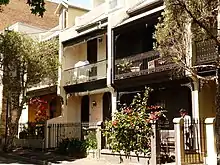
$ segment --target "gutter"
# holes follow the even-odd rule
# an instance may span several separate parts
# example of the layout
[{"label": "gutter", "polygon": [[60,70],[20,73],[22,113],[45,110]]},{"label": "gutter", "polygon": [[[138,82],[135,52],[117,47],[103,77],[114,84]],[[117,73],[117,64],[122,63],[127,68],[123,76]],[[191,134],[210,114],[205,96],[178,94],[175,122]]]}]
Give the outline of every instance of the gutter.
[{"label": "gutter", "polygon": [[76,27],[76,31],[79,32],[79,33],[94,27],[97,26],[104,26],[102,25],[108,21],[108,18],[106,17],[102,19],[92,23],[87,24],[82,26]]}]

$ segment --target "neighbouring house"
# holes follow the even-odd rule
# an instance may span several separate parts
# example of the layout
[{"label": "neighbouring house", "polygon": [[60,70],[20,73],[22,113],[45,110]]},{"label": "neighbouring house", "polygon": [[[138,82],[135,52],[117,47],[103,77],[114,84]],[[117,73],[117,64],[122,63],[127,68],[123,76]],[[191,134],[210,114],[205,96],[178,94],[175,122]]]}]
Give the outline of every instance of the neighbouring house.
[{"label": "neighbouring house", "polygon": [[[57,25],[58,23],[59,18],[54,14],[55,9],[56,9],[58,4],[53,2],[46,1],[45,5],[47,9],[43,18],[41,18],[32,14],[31,13],[29,6],[25,4],[25,2],[17,0],[13,0],[6,6],[2,6],[2,12],[0,12],[1,21],[0,24],[0,31],[4,31],[5,29],[12,30],[23,33],[27,34],[33,38],[37,40],[40,40],[39,34],[44,33],[49,29],[50,29]],[[2,98],[3,98],[2,94],[0,96],[0,101],[2,106],[0,106],[1,120],[1,131],[2,129],[1,134],[5,132],[4,127],[6,122],[5,118],[6,118],[5,108],[3,107],[6,107],[6,103],[2,105]],[[27,122],[28,118],[28,113],[22,113],[21,121],[23,122]],[[3,88],[1,85],[0,90],[0,94],[1,92],[2,93]]]},{"label": "neighbouring house", "polygon": [[[62,138],[73,137],[81,137],[82,132],[81,128],[75,128],[75,124],[80,123],[87,123],[88,127],[91,128],[107,119],[111,119],[113,113],[116,112],[120,102],[129,104],[136,93],[144,91],[145,85],[154,89],[149,98],[150,104],[162,106],[167,110],[166,115],[168,119],[166,125],[161,126],[158,130],[160,134],[157,138],[158,141],[152,147],[160,149],[155,152],[155,156],[151,155],[151,159],[155,157],[158,161],[164,156],[170,160],[176,156],[176,163],[181,159],[182,163],[198,163],[202,164],[207,163],[208,146],[206,143],[207,126],[201,118],[211,118],[215,116],[215,103],[214,105],[216,87],[214,82],[202,85],[199,80],[194,79],[188,72],[182,71],[177,73],[178,66],[173,62],[161,57],[159,53],[153,50],[153,45],[155,41],[153,35],[158,20],[165,7],[162,0],[97,0],[93,0],[94,5],[91,11],[75,19],[75,25],[66,29],[59,34],[60,48],[59,57],[62,67],[59,69],[58,94],[62,96],[64,100],[64,104],[62,107],[62,116],[57,117],[47,121],[48,128],[46,132],[46,148],[52,148],[57,147]],[[189,45],[186,50],[187,54],[187,64],[191,66],[198,64],[205,64],[214,62],[216,55],[215,46],[211,41],[193,42],[189,34]],[[180,137],[183,127],[177,127],[182,124],[177,122],[176,118],[180,117],[179,111],[181,108],[186,109],[192,120],[189,126],[192,132],[190,135],[190,146],[185,147],[184,145],[180,152],[178,144],[183,143],[185,137]],[[107,155],[112,155],[108,147],[105,143],[105,139],[99,136],[98,143],[99,154],[107,159]],[[209,76],[215,73],[211,70],[205,69],[199,70],[199,74]],[[180,158],[178,154],[182,154],[184,158]]]},{"label": "neighbouring house", "polygon": [[[56,27],[50,28],[50,30],[41,28],[28,24],[22,22],[18,22],[6,28],[9,30],[13,30],[27,35],[41,42],[54,38],[58,38],[60,32],[66,28],[70,26],[74,26],[75,22],[73,20],[77,17],[89,11],[86,9],[79,7],[67,4],[66,2],[62,2],[53,10],[54,17],[60,18],[57,20]],[[62,102],[60,98],[57,94],[57,85],[48,85],[50,84],[46,78],[45,80],[38,84],[28,89],[27,94],[28,95],[34,98],[37,98],[45,102],[44,106],[46,113],[45,112],[46,119],[51,119],[57,117],[61,115],[61,102]],[[41,128],[43,128],[44,123],[40,123],[39,126],[35,124],[37,121],[36,115],[38,112],[37,102],[32,104],[27,104],[24,108],[21,115],[19,122],[19,135],[22,135],[20,132],[25,131],[31,126],[30,123],[34,124],[38,132],[40,131],[42,132]],[[35,141],[29,142],[31,143],[22,142],[23,146],[27,145],[33,147],[42,148],[43,133],[42,135],[41,139],[39,142]],[[6,102],[2,109],[2,125],[4,126],[6,122],[5,118],[6,114],[5,112]],[[64,26],[67,21],[68,25]],[[59,17],[55,16],[58,15]],[[22,144],[17,144],[20,145]]]},{"label": "neighbouring house", "polygon": [[[56,118],[47,121],[47,125],[51,127],[52,125],[63,123],[65,128],[60,128],[60,133],[64,133],[61,129],[69,129],[66,127],[69,127],[70,132],[66,133],[67,137],[73,136],[73,134],[79,137],[81,133],[73,130],[70,126],[79,123],[83,123],[95,126],[97,122],[102,121],[108,118],[111,118],[111,91],[107,86],[107,57],[108,59],[107,50],[107,24],[106,3],[104,1],[93,1],[93,9],[87,13],[75,19],[75,25],[67,29],[60,33],[60,52],[59,57],[62,65],[59,73],[60,77],[58,93],[64,98],[63,112],[63,116]],[[54,141],[55,137],[50,133],[55,131],[52,128],[48,130],[48,137],[46,144],[47,147],[52,148],[57,146],[57,143]],[[60,138],[61,138],[61,135],[55,135]]]},{"label": "neighbouring house", "polygon": [[17,23],[18,22],[20,22],[37,27],[48,30],[56,26],[57,26],[59,18],[55,15],[54,16],[54,11],[55,11],[58,5],[59,4],[49,1],[45,1],[46,12],[44,13],[44,17],[42,18],[36,15],[32,14],[31,15],[30,7],[23,1],[18,0],[14,0],[9,2],[9,4],[5,6],[2,6],[3,11],[0,14],[1,19],[0,26],[0,30],[4,30],[7,27]]},{"label": "neighbouring house", "polygon": [[[108,62],[109,70],[112,70],[111,81],[109,82],[114,88],[117,93],[117,102],[130,104],[134,94],[143,92],[146,85],[154,89],[149,98],[150,104],[162,106],[167,110],[166,115],[168,119],[167,123],[162,126],[165,126],[160,133],[161,146],[166,145],[166,147],[161,147],[158,154],[163,155],[165,151],[168,157],[175,155],[174,148],[178,149],[177,142],[175,125],[178,123],[173,122],[174,118],[180,118],[179,110],[183,108],[187,110],[192,119],[191,123],[185,124],[191,132],[190,137],[185,137],[183,143],[189,143],[189,146],[183,146],[184,154],[182,163],[207,163],[206,150],[206,131],[204,118],[214,118],[216,113],[215,106],[215,95],[216,87],[215,82],[211,82],[201,85],[200,81],[195,79],[191,74],[183,70],[178,72],[178,66],[168,59],[161,58],[159,53],[153,50],[154,41],[153,36],[158,19],[163,11],[164,7],[163,1],[159,0],[153,0],[149,1],[136,1],[136,4],[131,5],[125,0],[124,9],[117,10],[108,16],[109,25],[108,36],[112,36],[111,41],[110,38],[108,48],[112,48],[108,52],[112,60]],[[215,47],[211,40],[198,42],[193,41],[190,34],[192,30],[188,29],[189,35],[188,37],[189,45],[186,49],[187,55],[186,61],[188,66],[207,64],[211,64],[216,61],[217,53]],[[199,75],[207,76],[214,75],[215,71],[208,69],[203,69],[198,71]],[[112,6],[109,7],[113,10],[120,6],[119,1]],[[182,158],[175,158],[177,160]]]}]

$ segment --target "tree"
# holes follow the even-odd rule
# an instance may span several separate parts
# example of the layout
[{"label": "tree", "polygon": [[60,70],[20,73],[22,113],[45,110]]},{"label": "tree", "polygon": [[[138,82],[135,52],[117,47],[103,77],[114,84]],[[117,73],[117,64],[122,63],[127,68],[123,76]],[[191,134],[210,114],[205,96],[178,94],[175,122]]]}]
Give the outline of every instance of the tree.
[{"label": "tree", "polygon": [[[27,3],[30,7],[31,13],[36,14],[34,15],[39,15],[39,16],[43,17],[44,12],[46,11],[45,6],[45,1],[43,0],[27,0]],[[10,0],[0,0],[0,11],[2,10],[1,7],[2,5],[6,5],[10,3]]]},{"label": "tree", "polygon": [[46,79],[49,79],[48,84],[55,84],[57,80],[58,70],[58,41],[54,40],[43,42],[40,43],[32,39],[27,36],[14,32],[8,32],[8,33],[0,35],[0,56],[1,54],[0,62],[2,70],[3,75],[2,79],[3,87],[3,92],[4,100],[7,100],[10,104],[10,109],[8,119],[8,137],[6,143],[7,150],[11,149],[13,139],[17,133],[18,124],[21,113],[24,106],[28,101],[29,99],[26,93],[27,89],[37,84]]},{"label": "tree", "polygon": [[[174,62],[182,69],[190,73],[193,78],[202,82],[215,81],[217,86],[216,91],[216,128],[220,129],[220,89],[219,82],[220,84],[219,75],[219,62],[220,48],[219,50],[220,43],[219,36],[220,20],[217,19],[220,13],[219,0],[164,0],[165,9],[156,27],[155,38],[157,42],[155,47],[160,53],[164,57],[169,60]],[[203,41],[208,39],[213,40],[216,45],[218,49],[216,49],[218,55],[214,63],[209,64],[205,65],[199,65],[197,64],[191,65],[188,59],[189,55],[189,49],[193,42],[198,41]],[[199,69],[203,69],[205,68],[211,68],[216,70],[216,75],[210,76],[209,77],[201,76],[198,72]],[[218,155],[220,152],[220,131],[218,130],[216,132]]]}]

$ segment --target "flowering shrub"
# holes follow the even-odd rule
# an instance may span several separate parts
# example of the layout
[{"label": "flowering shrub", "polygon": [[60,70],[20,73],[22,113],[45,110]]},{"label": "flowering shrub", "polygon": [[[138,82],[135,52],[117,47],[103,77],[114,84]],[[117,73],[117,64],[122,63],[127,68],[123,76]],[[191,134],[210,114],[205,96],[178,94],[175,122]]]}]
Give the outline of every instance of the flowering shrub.
[{"label": "flowering shrub", "polygon": [[36,111],[35,116],[35,121],[38,122],[44,122],[49,118],[47,114],[47,101],[44,100],[39,98],[34,98],[30,100],[30,104],[33,105],[35,105],[36,109],[34,110]]},{"label": "flowering shrub", "polygon": [[115,152],[119,152],[123,151],[126,156],[130,156],[130,153],[133,152],[137,155],[144,153],[145,155],[150,153],[150,147],[151,137],[153,134],[151,126],[151,123],[155,121],[160,119],[165,118],[164,111],[163,107],[157,106],[148,106],[148,100],[149,92],[151,92],[151,89],[147,88],[143,96],[141,94],[137,94],[134,98],[132,102],[129,106],[125,105],[121,106],[118,112],[114,113],[113,121],[105,121],[105,128],[102,133],[107,137],[107,142],[114,153]]}]

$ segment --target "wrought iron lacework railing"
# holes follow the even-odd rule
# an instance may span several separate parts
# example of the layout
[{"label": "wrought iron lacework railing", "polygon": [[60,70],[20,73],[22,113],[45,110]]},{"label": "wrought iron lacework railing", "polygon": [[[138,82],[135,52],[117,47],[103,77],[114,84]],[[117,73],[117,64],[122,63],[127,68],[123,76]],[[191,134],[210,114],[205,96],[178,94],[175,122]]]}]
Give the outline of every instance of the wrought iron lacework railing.
[{"label": "wrought iron lacework railing", "polygon": [[107,66],[107,61],[105,60],[101,60],[103,61],[98,61],[97,63],[91,64],[86,65],[69,69],[65,70],[64,70],[63,74],[64,84],[65,86],[77,84],[93,81],[102,79],[106,78],[107,74],[107,70],[106,72]]},{"label": "wrought iron lacework railing", "polygon": [[148,52],[147,52],[131,56],[121,59],[117,59],[115,62],[115,79],[123,79],[133,77],[141,76],[151,74],[157,72],[161,72],[170,70],[174,68],[175,68],[176,64],[161,58],[160,57],[159,52],[155,51],[150,51]]},{"label": "wrought iron lacework railing", "polygon": [[196,51],[196,64],[201,64],[213,62],[215,61],[218,55],[217,48],[217,46],[214,40],[208,39],[210,40],[200,41],[195,43]]}]

